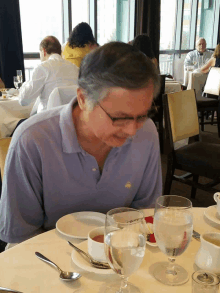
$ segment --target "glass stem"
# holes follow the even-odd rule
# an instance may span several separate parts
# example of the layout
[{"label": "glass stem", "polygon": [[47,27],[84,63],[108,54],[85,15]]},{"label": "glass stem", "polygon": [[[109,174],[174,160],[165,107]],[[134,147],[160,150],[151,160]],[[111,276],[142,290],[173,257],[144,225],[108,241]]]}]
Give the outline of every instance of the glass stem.
[{"label": "glass stem", "polygon": [[121,285],[119,291],[116,293],[122,293],[125,291],[122,289],[126,289],[128,280],[128,277],[121,276]]},{"label": "glass stem", "polygon": [[175,270],[174,266],[175,258],[170,257],[169,259],[168,257],[169,263],[169,264],[166,270],[166,274],[170,274],[174,276],[178,274],[177,273]]}]

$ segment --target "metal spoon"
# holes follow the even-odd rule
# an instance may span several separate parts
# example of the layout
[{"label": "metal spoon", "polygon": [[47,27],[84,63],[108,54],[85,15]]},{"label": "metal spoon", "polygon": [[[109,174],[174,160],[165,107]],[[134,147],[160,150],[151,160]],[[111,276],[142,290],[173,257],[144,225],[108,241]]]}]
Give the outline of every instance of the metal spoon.
[{"label": "metal spoon", "polygon": [[110,269],[110,267],[108,263],[97,261],[93,259],[90,255],[86,253],[82,250],[80,249],[69,241],[68,240],[68,244],[74,248],[77,252],[81,254],[85,257],[86,257],[86,260],[90,262],[94,267],[101,269]]},{"label": "metal spoon", "polygon": [[6,293],[4,292],[13,293],[22,293],[22,292],[11,289],[0,287],[0,293],[4,293],[2,292]]},{"label": "metal spoon", "polygon": [[52,265],[59,271],[60,275],[61,276],[59,276],[61,280],[66,281],[71,281],[76,280],[81,277],[81,274],[73,272],[67,272],[63,271],[54,263],[40,253],[39,252],[35,252],[35,255],[40,259]]}]

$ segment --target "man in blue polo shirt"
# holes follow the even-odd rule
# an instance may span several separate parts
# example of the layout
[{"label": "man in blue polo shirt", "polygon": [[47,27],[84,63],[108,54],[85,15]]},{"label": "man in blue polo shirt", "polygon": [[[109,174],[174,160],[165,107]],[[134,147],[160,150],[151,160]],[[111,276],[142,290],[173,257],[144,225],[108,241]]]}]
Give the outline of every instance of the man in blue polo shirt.
[{"label": "man in blue polo shirt", "polygon": [[155,201],[162,193],[162,183],[159,145],[157,131],[153,121],[147,117],[154,96],[158,93],[159,85],[159,78],[156,68],[148,58],[138,50],[127,44],[116,42],[112,42],[96,49],[86,56],[82,61],[79,74],[77,96],[67,105],[43,112],[29,119],[18,127],[13,136],[6,160],[5,171],[0,208],[0,237],[3,241],[12,243],[24,241],[42,231],[54,228],[57,220],[66,214],[82,211],[98,211],[104,213],[113,208],[124,206],[136,208],[146,208],[154,205]]}]

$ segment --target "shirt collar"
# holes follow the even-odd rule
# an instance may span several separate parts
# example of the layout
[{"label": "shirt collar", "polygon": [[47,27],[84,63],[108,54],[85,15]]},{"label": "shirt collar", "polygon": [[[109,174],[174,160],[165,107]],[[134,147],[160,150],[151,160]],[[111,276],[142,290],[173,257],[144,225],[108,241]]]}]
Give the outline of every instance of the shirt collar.
[{"label": "shirt collar", "polygon": [[62,56],[56,53],[53,54],[52,53],[48,59],[49,60],[65,60],[61,57]]},{"label": "shirt collar", "polygon": [[66,153],[74,153],[81,152],[82,150],[78,142],[76,132],[73,121],[72,117],[72,113],[73,105],[77,103],[77,97],[74,97],[69,104],[65,105],[62,110],[60,114],[60,123],[59,121],[60,127],[62,140],[62,144],[63,152]]}]

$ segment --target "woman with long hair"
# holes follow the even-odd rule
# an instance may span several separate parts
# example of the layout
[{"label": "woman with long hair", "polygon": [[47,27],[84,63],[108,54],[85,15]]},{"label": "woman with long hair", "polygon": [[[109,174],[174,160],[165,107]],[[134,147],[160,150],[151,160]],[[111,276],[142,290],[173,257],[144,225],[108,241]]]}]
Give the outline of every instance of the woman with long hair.
[{"label": "woman with long hair", "polygon": [[98,46],[92,32],[92,30],[88,23],[82,22],[81,22],[74,28],[62,53],[64,59],[68,60],[74,64],[78,67],[79,67],[84,56],[90,52],[93,49]]},{"label": "woman with long hair", "polygon": [[220,67],[220,42],[216,47],[214,52],[212,56],[206,64],[201,68],[201,72],[206,73],[208,73],[211,67]]}]

